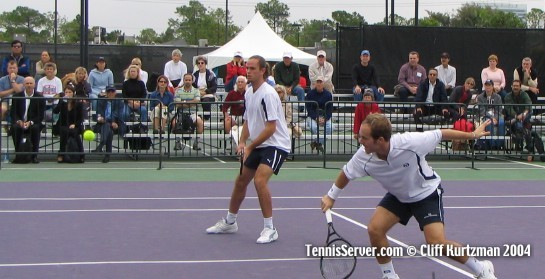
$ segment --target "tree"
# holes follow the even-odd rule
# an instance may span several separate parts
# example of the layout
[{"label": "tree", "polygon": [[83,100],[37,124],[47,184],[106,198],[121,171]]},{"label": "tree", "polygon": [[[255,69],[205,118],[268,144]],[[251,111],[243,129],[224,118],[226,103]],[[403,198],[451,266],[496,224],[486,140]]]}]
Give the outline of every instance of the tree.
[{"label": "tree", "polygon": [[279,2],[278,0],[270,0],[266,3],[257,3],[254,10],[255,12],[259,11],[268,24],[271,26],[276,33],[281,33],[282,29],[288,26],[289,22],[287,18],[290,16],[289,7],[287,4]]},{"label": "tree", "polygon": [[150,28],[147,28],[140,31],[140,35],[137,37],[139,42],[143,44],[153,44],[159,41],[159,37],[157,33],[154,29]]},{"label": "tree", "polygon": [[541,22],[545,21],[545,12],[540,9],[534,8],[529,12],[527,13],[525,18],[527,24],[527,28],[533,28],[531,29],[539,28]]},{"label": "tree", "polygon": [[475,4],[465,4],[457,10],[457,14],[452,17],[452,22],[451,26],[455,27],[490,28],[524,28],[525,24],[515,14],[510,12],[508,13],[492,8],[488,6],[482,7]]},{"label": "tree", "polygon": [[[118,38],[125,34],[120,30],[112,30],[114,31],[107,32],[106,37],[105,35],[106,41],[106,42],[110,43],[114,43],[118,41]],[[92,34],[92,32],[88,32],[91,34]]]},{"label": "tree", "polygon": [[320,42],[324,39],[333,39],[335,30],[335,23],[331,20],[310,20],[304,19],[299,22],[303,25],[300,34],[300,46],[314,46],[315,42]]},{"label": "tree", "polygon": [[[430,26],[449,27],[451,24],[451,17],[448,13],[444,13],[429,11],[425,11],[428,13],[428,17],[426,17],[423,19],[419,21],[419,25],[422,26]],[[434,24],[432,25],[425,25],[427,24]]]},{"label": "tree", "polygon": [[58,29],[58,42],[63,43],[77,43],[80,39],[80,26],[81,18],[79,14],[72,20],[68,21],[64,17],[59,20]]},{"label": "tree", "polygon": [[0,39],[6,41],[12,41],[14,34],[26,35],[26,41],[35,43],[42,42],[47,42],[51,39],[52,29],[48,29],[47,25],[50,21],[47,16],[36,10],[26,7],[18,6],[16,9],[10,12],[3,12],[0,16],[0,28],[6,31],[0,33]]},{"label": "tree", "polygon": [[356,12],[354,12],[351,14],[345,11],[340,11],[340,10],[332,12],[332,20],[342,26],[360,26],[360,24],[367,24],[363,16]]}]

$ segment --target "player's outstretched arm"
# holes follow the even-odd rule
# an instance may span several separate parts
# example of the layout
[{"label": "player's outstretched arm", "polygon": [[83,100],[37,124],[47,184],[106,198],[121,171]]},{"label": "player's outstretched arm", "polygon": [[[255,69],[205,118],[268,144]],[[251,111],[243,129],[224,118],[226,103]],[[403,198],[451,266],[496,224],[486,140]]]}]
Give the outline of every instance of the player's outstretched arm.
[{"label": "player's outstretched arm", "polygon": [[486,131],[485,130],[486,127],[491,124],[491,120],[486,120],[486,121],[476,128],[475,131],[471,132],[466,132],[457,130],[449,129],[441,129],[442,135],[442,139],[445,140],[475,140],[481,138],[481,137],[490,135],[490,132]]},{"label": "player's outstretched arm", "polygon": [[327,210],[332,208],[335,201],[337,199],[341,192],[349,182],[350,181],[346,176],[342,170],[341,170],[335,182],[330,189],[327,194],[322,197],[321,204],[321,208],[323,212],[326,212]]}]

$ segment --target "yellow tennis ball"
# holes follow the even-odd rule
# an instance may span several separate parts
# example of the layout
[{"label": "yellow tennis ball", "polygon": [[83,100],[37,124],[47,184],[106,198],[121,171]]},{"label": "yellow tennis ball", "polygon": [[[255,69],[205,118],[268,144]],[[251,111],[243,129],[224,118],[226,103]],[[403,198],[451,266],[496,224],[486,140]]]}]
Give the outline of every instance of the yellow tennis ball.
[{"label": "yellow tennis ball", "polygon": [[91,130],[86,130],[83,134],[83,136],[84,140],[91,141],[95,140],[95,133]]}]

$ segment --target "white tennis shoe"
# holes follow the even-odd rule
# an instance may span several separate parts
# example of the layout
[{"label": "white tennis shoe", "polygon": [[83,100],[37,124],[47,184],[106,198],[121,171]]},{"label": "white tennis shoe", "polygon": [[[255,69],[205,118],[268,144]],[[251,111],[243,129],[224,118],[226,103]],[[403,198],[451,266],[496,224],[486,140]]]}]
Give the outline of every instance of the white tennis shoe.
[{"label": "white tennis shoe", "polygon": [[474,278],[481,279],[497,279],[497,278],[494,273],[494,268],[493,263],[487,260],[485,260],[480,262],[483,264],[483,271],[477,276]]},{"label": "white tennis shoe", "polygon": [[238,226],[236,222],[232,224],[228,224],[225,219],[225,218],[220,219],[215,225],[206,229],[207,234],[227,234],[234,233],[238,231]]},{"label": "white tennis shoe", "polygon": [[278,239],[278,233],[276,229],[264,228],[261,233],[259,238],[258,238],[256,242],[259,244],[263,244],[270,243]]},{"label": "white tennis shoe", "polygon": [[392,275],[386,275],[381,278],[383,279],[400,279],[400,277],[396,274]]}]

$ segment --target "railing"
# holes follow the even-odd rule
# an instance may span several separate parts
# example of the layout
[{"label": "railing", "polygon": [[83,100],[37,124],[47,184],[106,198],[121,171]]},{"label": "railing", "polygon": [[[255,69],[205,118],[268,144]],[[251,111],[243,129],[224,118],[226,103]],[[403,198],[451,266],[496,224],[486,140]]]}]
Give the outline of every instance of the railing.
[{"label": "railing", "polygon": [[[170,161],[201,158],[235,158],[233,142],[230,134],[225,132],[221,107],[225,102],[201,103],[194,103],[191,109],[179,107],[182,103],[174,103],[167,108],[172,112],[169,116],[166,127],[161,127],[166,133],[154,133],[152,109],[147,109],[149,115],[147,123],[138,113],[133,115],[126,111],[116,112],[123,116],[123,123],[127,127],[125,131],[115,135],[113,141],[112,160],[120,160],[127,157],[137,161],[141,158],[157,162],[160,170],[164,161]],[[317,135],[311,134],[306,111],[299,112],[297,108],[310,102],[288,102],[293,108],[291,116],[292,122],[302,129],[302,133],[299,137],[293,136],[290,158],[296,160],[300,158],[322,160],[325,168],[329,160],[340,158],[346,159],[353,155],[360,146],[354,136],[354,110],[358,103],[353,101],[333,101],[333,114],[332,118],[333,130],[331,134],[324,133],[324,127],[317,126]],[[420,123],[416,122],[412,111],[417,103],[382,102],[378,104],[383,113],[391,120],[393,132],[411,132],[453,127],[453,120],[433,116]],[[462,150],[452,150],[452,143],[444,141],[429,155],[444,156],[450,158],[456,157],[471,161],[473,167],[476,160],[485,159],[489,156],[512,156],[520,158],[525,155],[520,148],[515,148],[510,132],[509,125],[506,120],[506,132],[482,140],[496,139],[503,144],[496,150],[486,147],[482,150],[474,150],[474,142]],[[58,116],[53,115],[42,122],[44,128],[41,133],[38,152],[29,153],[47,159],[54,158],[59,152],[59,136],[54,134],[52,129]],[[191,133],[175,134],[171,128],[177,106],[181,113],[191,113],[207,119],[203,121],[202,134],[198,128]],[[15,150],[12,137],[3,127],[0,139],[0,154],[1,160],[0,167],[18,154],[26,154]],[[531,118],[533,125],[533,131],[542,137],[545,131],[545,117],[542,113],[545,109],[542,105],[532,106],[534,114]],[[90,152],[96,149],[100,137],[98,133],[94,141],[84,141],[84,153],[87,161],[100,161],[103,155]],[[95,129],[97,125],[97,113],[93,107],[85,111],[84,124],[85,129]],[[468,120],[477,121],[481,119],[478,105],[470,105],[467,110]],[[319,137],[323,145],[323,150],[314,148],[313,142]],[[211,104],[211,111],[203,111],[202,104]],[[2,121],[2,127],[12,125],[11,119]],[[198,142],[199,150],[192,149],[194,142]],[[138,131],[134,128],[143,126],[148,127]],[[143,100],[149,107],[149,99]],[[502,105],[504,111],[509,105]]]}]

